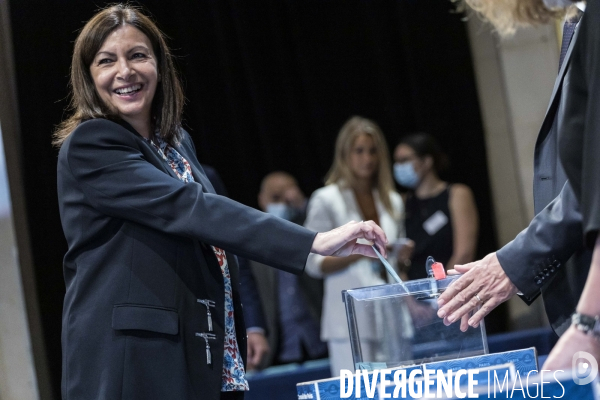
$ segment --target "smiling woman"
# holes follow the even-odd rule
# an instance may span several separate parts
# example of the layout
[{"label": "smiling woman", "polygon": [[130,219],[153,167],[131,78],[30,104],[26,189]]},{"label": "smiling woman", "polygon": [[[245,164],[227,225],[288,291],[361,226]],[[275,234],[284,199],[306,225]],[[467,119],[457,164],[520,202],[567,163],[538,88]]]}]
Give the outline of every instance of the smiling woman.
[{"label": "smiling woman", "polygon": [[148,37],[138,29],[127,24],[114,31],[109,35],[96,55],[90,69],[97,93],[112,112],[133,126],[143,137],[148,138],[152,137],[151,116],[151,108],[158,81],[158,69],[155,55]]},{"label": "smiling woman", "polygon": [[[135,107],[150,108],[149,122],[161,133],[161,137],[168,143],[173,144],[181,139],[181,118],[184,102],[184,96],[180,81],[174,67],[170,50],[166,44],[164,36],[152,21],[136,8],[118,5],[106,9],[97,14],[85,25],[76,41],[71,66],[71,77],[70,84],[72,89],[70,106],[72,116],[60,124],[54,136],[54,144],[60,146],[75,128],[83,121],[95,118],[120,119],[120,110],[112,100],[113,91],[129,87],[133,84],[147,84],[142,102],[136,98],[132,103]],[[152,79],[152,83],[143,81]]]},{"label": "smiling woman", "polygon": [[302,274],[309,252],[326,256],[375,255],[371,247],[357,243],[357,239],[368,239],[384,249],[387,242],[384,232],[373,221],[349,223],[328,232],[317,233],[217,195],[197,159],[191,137],[180,127],[183,94],[161,31],[137,9],[121,4],[102,10],[87,23],[76,40],[71,69],[72,116],[61,125],[55,135],[55,143],[61,146],[58,161],[58,194],[62,226],[69,246],[63,265],[66,287],[62,326],[63,363],[62,380],[63,398],[142,399],[242,399],[249,386],[245,376],[246,337],[240,299],[236,254],[295,274]]}]

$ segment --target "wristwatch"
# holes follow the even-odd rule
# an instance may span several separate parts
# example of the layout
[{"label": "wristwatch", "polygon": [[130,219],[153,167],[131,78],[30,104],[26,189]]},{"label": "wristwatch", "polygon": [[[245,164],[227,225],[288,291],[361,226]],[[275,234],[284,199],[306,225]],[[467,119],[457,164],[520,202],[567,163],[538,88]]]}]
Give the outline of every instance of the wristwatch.
[{"label": "wristwatch", "polygon": [[583,314],[577,312],[572,315],[571,320],[573,325],[579,330],[587,334],[591,335],[600,340],[600,316],[591,316]]}]

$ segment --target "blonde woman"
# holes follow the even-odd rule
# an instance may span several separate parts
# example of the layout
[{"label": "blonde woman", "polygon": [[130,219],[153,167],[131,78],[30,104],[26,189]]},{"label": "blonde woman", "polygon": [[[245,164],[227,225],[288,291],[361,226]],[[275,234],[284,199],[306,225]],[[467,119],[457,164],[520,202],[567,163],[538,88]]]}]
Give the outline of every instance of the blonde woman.
[{"label": "blonde woman", "polygon": [[[482,16],[486,20],[493,25],[494,29],[503,37],[509,37],[515,33],[517,29],[521,27],[534,26],[547,23],[565,14],[565,9],[569,7],[574,3],[569,0],[458,0],[459,7],[464,7],[465,2],[472,9]],[[574,10],[570,9],[569,14]]]},{"label": "blonde woman", "polygon": [[[314,192],[309,202],[305,227],[320,232],[327,231],[341,224],[351,221],[372,220],[377,222],[386,234],[390,243],[405,234],[400,220],[403,213],[403,204],[400,196],[394,191],[387,145],[379,127],[372,120],[355,116],[347,121],[340,130],[336,143],[334,161],[326,179],[326,186]],[[350,256],[344,258],[312,255],[307,259],[306,272],[311,276],[324,278],[324,295],[321,328],[321,339],[327,342],[330,356],[332,376],[339,376],[341,369],[354,369],[344,306],[341,297],[341,290],[386,283],[384,275],[374,268],[371,261],[361,256]],[[363,348],[363,358],[368,359],[368,349]]]}]

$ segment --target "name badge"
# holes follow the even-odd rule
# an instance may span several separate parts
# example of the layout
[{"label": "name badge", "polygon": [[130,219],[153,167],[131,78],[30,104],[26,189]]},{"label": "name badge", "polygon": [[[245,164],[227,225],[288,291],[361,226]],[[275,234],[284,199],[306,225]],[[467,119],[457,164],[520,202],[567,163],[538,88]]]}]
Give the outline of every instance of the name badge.
[{"label": "name badge", "polygon": [[444,226],[448,223],[448,218],[443,211],[439,210],[432,215],[423,223],[423,227],[426,232],[431,236],[432,236],[436,233]]}]

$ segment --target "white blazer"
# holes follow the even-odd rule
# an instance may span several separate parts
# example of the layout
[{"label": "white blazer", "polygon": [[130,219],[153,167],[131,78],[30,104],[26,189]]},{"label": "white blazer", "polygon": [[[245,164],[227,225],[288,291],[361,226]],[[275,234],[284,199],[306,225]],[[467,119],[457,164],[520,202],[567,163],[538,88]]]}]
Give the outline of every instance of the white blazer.
[{"label": "white blazer", "polygon": [[[325,341],[331,339],[349,339],[348,327],[345,308],[341,294],[342,290],[382,284],[384,283],[377,270],[373,268],[373,263],[370,259],[364,258],[337,272],[329,274],[323,274],[320,267],[325,257],[311,253],[308,257],[305,270],[311,277],[324,278],[324,289],[323,310],[321,324],[321,339]],[[342,188],[337,184],[331,184],[315,191],[308,204],[305,227],[318,232],[324,232],[333,229],[353,220],[358,221],[364,220],[352,189]],[[395,215],[391,215],[381,201],[377,190],[372,190],[380,225],[391,243],[399,237],[404,237],[404,226],[402,220],[404,209],[403,203],[399,194],[395,192],[390,193],[390,199]],[[396,264],[393,255],[389,254],[389,260],[392,265]]]}]

